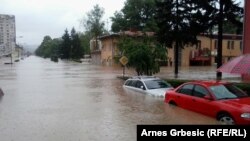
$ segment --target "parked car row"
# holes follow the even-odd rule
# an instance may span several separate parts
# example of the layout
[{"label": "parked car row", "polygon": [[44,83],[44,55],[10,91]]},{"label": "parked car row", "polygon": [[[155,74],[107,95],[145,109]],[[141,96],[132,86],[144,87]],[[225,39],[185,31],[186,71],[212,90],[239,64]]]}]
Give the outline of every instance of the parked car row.
[{"label": "parked car row", "polygon": [[223,124],[250,124],[250,97],[245,92],[238,88],[232,83],[219,81],[198,81],[188,82],[181,85],[174,89],[170,84],[161,79],[156,77],[142,76],[137,76],[126,80],[123,86],[125,88],[131,89],[147,94],[163,97],[165,102],[182,108],[203,114],[215,118]]}]

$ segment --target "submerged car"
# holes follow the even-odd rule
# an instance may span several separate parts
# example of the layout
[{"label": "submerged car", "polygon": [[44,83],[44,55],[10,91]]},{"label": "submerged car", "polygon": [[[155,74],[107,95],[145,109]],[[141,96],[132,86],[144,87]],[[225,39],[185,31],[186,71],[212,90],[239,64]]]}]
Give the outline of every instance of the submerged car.
[{"label": "submerged car", "polygon": [[173,89],[173,88],[170,84],[163,80],[157,77],[151,76],[136,76],[131,78],[130,78],[126,80],[123,86],[125,88],[131,89],[139,92],[155,96],[164,97],[166,92],[169,90]]},{"label": "submerged car", "polygon": [[236,87],[233,83],[218,81],[197,81],[185,83],[175,89],[171,91],[166,92],[165,101],[167,103],[174,105],[196,112],[209,116],[213,117],[220,121],[221,123],[226,124],[250,124],[250,97],[244,92],[240,89]]}]

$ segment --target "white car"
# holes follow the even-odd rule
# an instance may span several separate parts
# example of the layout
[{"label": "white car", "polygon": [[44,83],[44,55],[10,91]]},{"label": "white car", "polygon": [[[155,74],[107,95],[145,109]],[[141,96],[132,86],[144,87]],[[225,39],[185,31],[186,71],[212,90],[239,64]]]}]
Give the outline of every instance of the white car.
[{"label": "white car", "polygon": [[173,88],[170,84],[163,80],[157,77],[151,76],[137,76],[127,79],[123,85],[124,88],[126,88],[134,90],[139,92],[144,93],[155,96],[164,97],[165,97],[165,93],[169,90],[172,90]]}]

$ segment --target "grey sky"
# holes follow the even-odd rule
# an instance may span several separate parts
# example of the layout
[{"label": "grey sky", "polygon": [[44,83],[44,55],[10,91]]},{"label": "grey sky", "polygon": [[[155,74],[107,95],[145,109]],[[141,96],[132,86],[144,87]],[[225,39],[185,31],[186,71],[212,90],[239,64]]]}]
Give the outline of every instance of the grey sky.
[{"label": "grey sky", "polygon": [[87,12],[91,10],[95,4],[99,4],[99,6],[105,8],[105,14],[103,20],[107,21],[111,17],[115,11],[119,11],[124,5],[125,0],[1,0],[0,9],[0,14],[6,14],[15,15],[16,21],[16,29],[17,43],[25,45],[39,45],[42,41],[42,40],[45,35],[49,35],[53,38],[61,37],[63,34],[65,29],[68,28],[70,31],[73,26],[78,31],[82,31],[85,29],[80,26],[80,20],[85,16]]}]

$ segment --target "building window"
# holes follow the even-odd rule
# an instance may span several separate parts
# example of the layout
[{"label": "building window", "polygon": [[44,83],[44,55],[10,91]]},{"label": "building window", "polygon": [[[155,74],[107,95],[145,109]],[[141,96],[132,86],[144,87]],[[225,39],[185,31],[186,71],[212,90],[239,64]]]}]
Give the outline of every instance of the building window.
[{"label": "building window", "polygon": [[231,48],[233,51],[234,47],[234,41],[231,41]]},{"label": "building window", "polygon": [[214,49],[217,49],[218,47],[218,41],[216,40],[214,40]]},{"label": "building window", "polygon": [[227,43],[227,49],[230,49],[230,45],[231,45],[229,40]]},{"label": "building window", "polygon": [[196,45],[196,49],[201,49],[201,41],[199,39]]},{"label": "building window", "polygon": [[234,47],[234,41],[228,41],[227,45],[227,49],[230,49],[228,50],[232,49],[233,51]]},{"label": "building window", "polygon": [[240,42],[240,49],[242,52],[243,49],[243,45],[241,40]]}]

